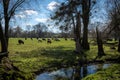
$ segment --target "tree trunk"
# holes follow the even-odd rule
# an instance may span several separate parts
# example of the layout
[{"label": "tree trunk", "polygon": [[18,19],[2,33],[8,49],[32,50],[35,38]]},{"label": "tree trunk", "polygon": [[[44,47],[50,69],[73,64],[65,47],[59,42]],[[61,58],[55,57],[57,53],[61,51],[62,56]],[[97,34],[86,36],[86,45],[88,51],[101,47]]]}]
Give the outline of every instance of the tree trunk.
[{"label": "tree trunk", "polygon": [[98,57],[102,57],[101,56],[105,55],[103,48],[103,46],[101,34],[98,30],[96,26],[96,28],[97,39],[98,51]]},{"label": "tree trunk", "polygon": [[88,30],[89,18],[90,6],[91,6],[90,1],[91,0],[82,0],[82,7],[83,17],[82,15],[83,24],[84,28],[83,26],[83,32],[82,45],[83,49],[88,50],[90,49],[88,41]]},{"label": "tree trunk", "polygon": [[77,53],[82,53],[81,40],[81,26],[80,13],[78,11],[76,19],[77,20],[76,25],[75,34],[75,38],[76,50]]},{"label": "tree trunk", "polygon": [[83,23],[84,27],[83,28],[83,34],[82,41],[82,45],[83,49],[88,50],[90,49],[88,41],[88,25],[85,24],[87,23]]},{"label": "tree trunk", "polygon": [[8,50],[8,46],[9,38],[8,32],[9,26],[9,20],[7,18],[5,21],[5,37],[7,46],[7,50]]},{"label": "tree trunk", "polygon": [[120,52],[120,37],[119,39],[118,48],[118,52]]},{"label": "tree trunk", "polygon": [[[4,15],[5,25],[5,37],[7,49],[8,52],[8,39],[9,41],[8,35],[9,23],[10,19],[10,15],[8,11],[9,9],[8,10],[9,6],[10,0],[3,0]],[[9,15],[8,16],[8,14],[9,14]]]},{"label": "tree trunk", "polygon": [[[8,54],[7,52],[9,52],[7,50],[7,46],[5,38],[2,27],[1,22],[0,24],[0,35],[1,47],[0,60],[4,57],[6,56],[7,58]],[[1,54],[4,53],[6,54]]]}]

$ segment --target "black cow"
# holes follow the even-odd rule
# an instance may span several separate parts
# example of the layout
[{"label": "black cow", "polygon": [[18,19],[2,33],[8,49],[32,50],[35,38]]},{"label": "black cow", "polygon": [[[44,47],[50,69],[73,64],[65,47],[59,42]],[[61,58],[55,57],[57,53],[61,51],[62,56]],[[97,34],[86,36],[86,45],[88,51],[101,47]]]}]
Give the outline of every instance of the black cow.
[{"label": "black cow", "polygon": [[24,41],[20,40],[18,40],[18,44],[24,44]]},{"label": "black cow", "polygon": [[42,42],[43,41],[39,39],[38,42]]},{"label": "black cow", "polygon": [[49,39],[48,38],[47,43],[51,44],[53,42]]},{"label": "black cow", "polygon": [[67,41],[67,38],[64,39]]},{"label": "black cow", "polygon": [[44,38],[41,39],[44,41],[46,41],[46,39]]},{"label": "black cow", "polygon": [[113,45],[112,47],[109,48],[115,50],[116,49]]}]

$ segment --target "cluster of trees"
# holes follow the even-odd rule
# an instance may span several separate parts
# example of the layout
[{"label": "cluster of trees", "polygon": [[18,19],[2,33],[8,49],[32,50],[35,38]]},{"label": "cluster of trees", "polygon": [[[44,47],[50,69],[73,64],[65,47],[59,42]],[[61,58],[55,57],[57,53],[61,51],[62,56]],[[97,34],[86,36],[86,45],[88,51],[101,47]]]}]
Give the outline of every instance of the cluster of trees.
[{"label": "cluster of trees", "polygon": [[[72,27],[74,33],[74,37],[76,42],[76,52],[81,53],[82,53],[82,48],[86,50],[89,50],[88,35],[88,28],[89,20],[91,13],[91,11],[96,2],[95,0],[69,0],[65,2],[61,4],[61,5],[55,13],[56,14],[52,16],[52,19],[56,20],[56,24],[61,25],[64,27],[66,28],[64,29],[68,29]],[[83,25],[83,30],[81,30],[81,25]],[[83,35],[80,33],[83,32]],[[62,24],[60,23],[61,21],[62,23]],[[82,40],[81,38],[82,36]]]},{"label": "cluster of trees", "polygon": [[9,37],[12,38],[56,38],[54,37],[59,38],[72,38],[73,36],[74,35],[70,32],[64,32],[64,31],[60,33],[55,33],[48,31],[48,27],[43,23],[39,23],[33,26],[30,26],[30,25],[26,27],[26,30],[24,30],[19,26],[18,26],[14,28],[11,27],[9,30]]},{"label": "cluster of trees", "polygon": [[[90,49],[88,41],[88,31],[89,33],[88,28],[89,24],[90,16],[92,16],[92,12],[94,14],[96,14],[95,8],[96,9],[95,5],[96,5],[98,1],[96,0],[67,0],[67,1],[61,4],[61,5],[56,11],[54,15],[52,15],[51,19],[55,20],[57,22],[54,24],[64,27],[65,30],[71,29],[72,27],[73,31],[76,44],[76,50],[74,50],[78,53],[82,53],[82,50],[88,50]],[[109,1],[109,0],[108,1],[108,3],[105,4],[109,4],[111,6],[110,8],[106,8],[106,11],[107,9],[109,13],[108,14],[109,19],[107,20],[110,21],[105,23],[109,23],[105,26],[107,26],[107,29],[105,30],[106,27],[104,27],[104,29],[101,29],[97,28],[99,25],[99,21],[95,27],[96,27],[96,28],[94,32],[97,35],[95,35],[98,46],[98,56],[102,56],[105,55],[103,48],[103,35],[102,35],[103,33],[105,38],[105,35],[107,35],[106,37],[111,33],[112,35],[113,31],[117,36],[118,38],[120,31],[119,33],[120,29],[119,30],[120,26],[120,22],[119,22],[120,17],[119,13],[120,7],[120,1],[118,0],[111,0],[111,3],[109,3]],[[120,47],[118,44],[118,52]],[[107,0],[105,1],[107,2]],[[106,34],[104,33],[106,32]],[[108,26],[109,25],[109,28]],[[84,30],[81,30],[82,29]],[[119,31],[116,31],[117,30]],[[120,45],[120,42],[119,43]]]},{"label": "cluster of trees", "polygon": [[29,38],[37,38],[38,36],[38,38],[42,37],[46,37],[48,33],[47,30],[47,26],[43,23],[39,23],[33,26],[29,26],[31,25],[26,26],[26,30],[24,30],[20,27],[18,26],[14,28],[10,28],[9,31],[9,37],[16,37]]}]

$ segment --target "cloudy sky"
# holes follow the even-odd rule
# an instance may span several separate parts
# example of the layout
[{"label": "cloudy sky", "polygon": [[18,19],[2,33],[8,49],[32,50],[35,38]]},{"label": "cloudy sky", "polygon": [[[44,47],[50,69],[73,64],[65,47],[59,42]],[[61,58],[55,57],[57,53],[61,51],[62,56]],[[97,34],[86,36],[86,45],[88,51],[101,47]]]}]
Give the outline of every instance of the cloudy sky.
[{"label": "cloudy sky", "polygon": [[[23,29],[27,29],[26,27],[27,25],[31,25],[31,26],[36,24],[40,22],[45,23],[46,27],[47,26],[52,23],[50,22],[49,24],[50,18],[50,14],[54,12],[58,5],[59,7],[60,3],[61,3],[65,0],[38,0],[38,2],[36,2],[33,0],[32,1],[34,2],[30,2],[32,3],[28,6],[26,6],[30,8],[20,11],[16,12],[14,17],[13,18],[12,20],[11,18],[11,26],[14,27],[19,26],[23,28]],[[51,24],[48,29],[49,29],[49,31],[57,32],[58,30],[57,28],[52,25]]]},{"label": "cloudy sky", "polygon": [[[30,9],[28,9],[17,12],[13,18],[15,19],[11,20],[11,26],[14,27],[19,26],[23,28],[23,29],[27,29],[26,28],[27,25],[31,25],[31,26],[36,24],[40,22],[45,23],[45,25],[49,27],[49,31],[51,31],[55,32],[60,31],[56,28],[59,28],[53,25],[53,24],[49,26],[47,25],[55,22],[49,22],[50,20],[50,14],[54,12],[56,8],[56,7],[60,5],[60,3],[64,2],[66,0],[38,0],[38,2],[33,1],[35,0],[30,0],[32,1],[30,5],[26,6]],[[102,15],[98,15],[98,14],[102,14],[105,13],[104,8],[103,10],[104,6],[103,5],[105,0],[100,0],[99,4],[98,2],[99,8],[97,12],[97,14],[96,16],[98,17],[94,17],[91,21],[91,22],[98,21],[103,21],[104,18],[106,18]]]}]

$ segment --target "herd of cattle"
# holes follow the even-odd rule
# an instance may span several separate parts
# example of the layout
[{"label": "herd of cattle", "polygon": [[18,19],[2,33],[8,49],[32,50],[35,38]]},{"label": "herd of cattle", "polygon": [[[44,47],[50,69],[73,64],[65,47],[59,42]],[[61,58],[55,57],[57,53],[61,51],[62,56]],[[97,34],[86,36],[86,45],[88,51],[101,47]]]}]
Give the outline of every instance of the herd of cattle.
[{"label": "herd of cattle", "polygon": [[[40,43],[44,41],[45,41],[49,44],[53,43],[51,42],[54,41],[60,41],[60,39],[58,38],[50,38],[52,39],[48,38],[43,38],[39,39],[41,38],[36,38],[39,44]],[[24,41],[20,39],[18,40],[18,44],[24,44]],[[69,39],[65,38],[66,41]],[[74,40],[72,37],[71,40]],[[25,40],[27,40],[26,37]],[[33,38],[30,39],[33,40]]]}]

